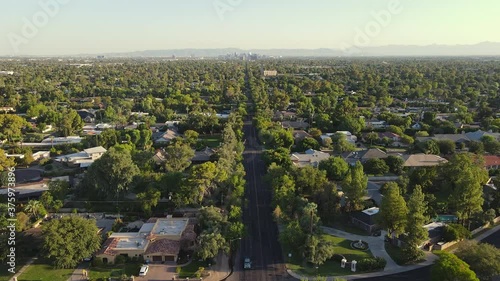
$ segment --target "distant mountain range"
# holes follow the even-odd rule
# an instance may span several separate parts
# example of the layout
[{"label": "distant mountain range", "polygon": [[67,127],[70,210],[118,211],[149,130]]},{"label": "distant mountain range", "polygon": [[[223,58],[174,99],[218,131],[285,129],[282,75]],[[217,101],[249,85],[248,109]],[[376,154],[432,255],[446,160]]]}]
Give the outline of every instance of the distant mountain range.
[{"label": "distant mountain range", "polygon": [[248,53],[279,57],[342,57],[383,56],[500,56],[500,42],[484,42],[472,45],[428,45],[424,46],[412,45],[392,45],[373,47],[352,47],[346,50],[325,48],[313,49],[248,49],[248,50],[236,48],[200,49],[176,49],[154,50],[148,50],[132,52],[98,54],[108,57],[170,57],[174,56],[179,57],[215,57],[238,53],[236,54]]}]

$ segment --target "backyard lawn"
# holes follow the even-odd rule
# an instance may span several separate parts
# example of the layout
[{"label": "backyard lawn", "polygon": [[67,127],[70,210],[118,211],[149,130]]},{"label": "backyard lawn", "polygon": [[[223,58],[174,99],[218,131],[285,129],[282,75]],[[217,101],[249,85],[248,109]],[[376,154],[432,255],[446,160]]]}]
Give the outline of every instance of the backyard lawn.
[{"label": "backyard lawn", "polygon": [[19,276],[18,280],[21,281],[65,281],[69,279],[75,269],[56,269],[50,264],[46,263],[42,260],[38,260],[32,264]]},{"label": "backyard lawn", "polygon": [[222,136],[220,135],[207,135],[203,136],[200,136],[198,140],[198,144],[197,147],[199,147],[203,148],[207,146],[212,148],[219,147],[220,144],[222,140]]},{"label": "backyard lawn", "polygon": [[179,273],[179,277],[182,278],[189,278],[193,277],[196,272],[198,271],[199,267],[203,267],[206,269],[208,266],[206,262],[204,261],[193,260],[191,263],[185,266],[181,267],[181,272]]},{"label": "backyard lawn", "polygon": [[[313,276],[317,275],[326,276],[334,276],[347,275],[352,274],[349,267],[343,268],[340,267],[340,261],[330,259],[316,269],[314,266],[304,263],[302,257],[293,257],[288,259],[288,268],[298,273]],[[352,241],[345,239],[328,235],[322,235],[323,238],[335,244],[334,253],[339,255],[343,255],[349,262],[353,260],[360,260],[364,258],[372,257],[370,250],[364,251],[352,249],[350,245]]]},{"label": "backyard lawn", "polygon": [[128,264],[117,265],[113,265],[96,267],[92,267],[88,269],[88,273],[90,278],[95,279],[100,278],[119,277],[124,274],[128,276],[135,275],[133,276],[138,276],[140,268],[142,264],[138,263],[126,263]]}]

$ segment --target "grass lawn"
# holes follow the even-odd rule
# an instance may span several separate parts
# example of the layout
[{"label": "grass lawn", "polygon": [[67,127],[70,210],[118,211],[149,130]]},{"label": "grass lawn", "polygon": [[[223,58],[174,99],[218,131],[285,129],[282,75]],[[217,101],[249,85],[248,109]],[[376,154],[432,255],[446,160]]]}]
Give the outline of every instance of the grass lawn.
[{"label": "grass lawn", "polygon": [[182,278],[192,278],[199,268],[200,267],[208,268],[208,264],[204,261],[193,260],[191,263],[185,266],[181,267],[181,272],[179,273],[179,277]]},{"label": "grass lawn", "polygon": [[[6,263],[0,263],[0,281],[7,281],[15,274],[13,274],[8,271],[9,267]],[[26,258],[16,258],[16,269],[15,267],[16,272],[20,270],[26,263],[29,260]]]},{"label": "grass lawn", "polygon": [[113,265],[97,267],[92,267],[88,270],[89,272],[89,277],[96,279],[99,278],[120,277],[122,274],[126,274],[128,276],[135,275],[133,276],[138,276],[140,268],[143,265],[139,263],[126,263],[128,264],[117,265]]},{"label": "grass lawn", "polygon": [[204,136],[199,136],[198,142],[200,146],[204,147],[208,146],[209,147],[214,148],[219,146],[222,140],[222,135],[206,135]]},{"label": "grass lawn", "polygon": [[[352,274],[349,267],[343,268],[340,267],[340,262],[331,259],[327,261],[317,269],[312,265],[304,263],[301,257],[288,258],[288,263],[287,264],[288,268],[301,274],[312,276],[318,275],[325,276],[334,276],[347,275]],[[356,250],[351,248],[350,245],[352,241],[345,239],[328,235],[322,235],[322,238],[335,244],[334,253],[345,256],[348,261],[357,260],[372,257],[370,250],[364,251]]]},{"label": "grass lawn", "polygon": [[47,263],[42,260],[38,260],[32,264],[19,276],[18,280],[21,281],[66,281],[73,273],[74,269],[56,269],[51,265]]},{"label": "grass lawn", "polygon": [[367,232],[354,226],[350,224],[349,223],[349,219],[348,214],[343,214],[339,215],[336,215],[334,219],[333,223],[329,223],[325,225],[331,227],[332,227],[343,231],[359,235],[366,236],[370,236]]}]

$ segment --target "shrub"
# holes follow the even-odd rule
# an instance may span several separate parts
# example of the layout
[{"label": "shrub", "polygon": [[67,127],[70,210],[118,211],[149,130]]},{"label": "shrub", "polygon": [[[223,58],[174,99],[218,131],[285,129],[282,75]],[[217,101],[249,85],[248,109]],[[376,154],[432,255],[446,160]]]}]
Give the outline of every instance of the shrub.
[{"label": "shrub", "polygon": [[445,226],[443,234],[443,239],[447,242],[455,241],[465,239],[471,238],[471,234],[469,230],[468,230],[463,226],[459,224],[450,224]]},{"label": "shrub", "polygon": [[48,164],[54,163],[53,162],[53,160],[49,158],[41,158],[43,159],[39,160],[39,165],[44,166]]},{"label": "shrub", "polygon": [[53,166],[52,164],[49,164],[47,165],[43,168],[47,171],[52,171],[54,167]]},{"label": "shrub", "polygon": [[104,263],[102,259],[100,258],[96,258],[98,257],[94,258],[91,262],[91,265],[94,267],[99,267],[104,265]]},{"label": "shrub", "polygon": [[115,264],[123,264],[127,262],[128,258],[124,256],[120,255],[119,255],[117,256],[116,256],[115,260]]},{"label": "shrub", "polygon": [[357,265],[357,269],[361,271],[370,271],[381,270],[385,268],[386,264],[386,260],[380,257],[375,257],[373,258],[366,258],[359,261],[358,261]]}]

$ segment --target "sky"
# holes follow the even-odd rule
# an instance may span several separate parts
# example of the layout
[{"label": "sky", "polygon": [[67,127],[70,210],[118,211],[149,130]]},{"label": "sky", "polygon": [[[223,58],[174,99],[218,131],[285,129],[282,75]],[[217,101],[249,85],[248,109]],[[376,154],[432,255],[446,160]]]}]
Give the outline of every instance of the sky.
[{"label": "sky", "polygon": [[196,48],[288,49],[341,48],[360,46],[454,44],[475,44],[487,41],[500,43],[500,1],[494,0],[274,0],[0,0],[0,55],[51,55],[92,54],[149,50]]}]

